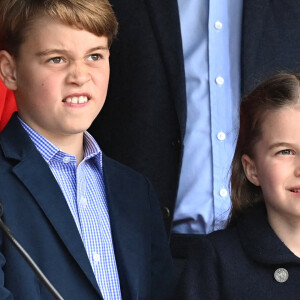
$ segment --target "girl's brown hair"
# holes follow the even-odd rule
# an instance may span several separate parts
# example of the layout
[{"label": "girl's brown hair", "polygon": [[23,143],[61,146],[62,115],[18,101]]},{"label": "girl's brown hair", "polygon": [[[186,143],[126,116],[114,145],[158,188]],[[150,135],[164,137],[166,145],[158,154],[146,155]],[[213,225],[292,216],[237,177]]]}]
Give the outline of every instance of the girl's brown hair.
[{"label": "girl's brown hair", "polygon": [[0,0],[0,49],[8,51],[12,56],[17,56],[19,47],[24,41],[26,32],[34,20],[38,17],[43,15],[52,17],[59,20],[65,24],[86,30],[98,36],[104,36],[108,38],[108,45],[110,46],[113,39],[117,33],[118,23],[111,6],[108,0]]},{"label": "girl's brown hair", "polygon": [[257,203],[263,201],[263,197],[261,188],[251,183],[246,177],[241,160],[243,154],[247,154],[250,158],[254,158],[254,148],[261,136],[261,126],[265,115],[269,112],[275,111],[287,106],[291,106],[300,103],[299,97],[300,87],[299,89],[300,79],[300,74],[281,73],[274,76],[262,83],[251,92],[247,97],[243,98],[240,107],[240,128],[236,148],[231,167],[231,197],[232,205],[230,217],[228,223],[228,227],[235,224],[238,219],[251,207]]}]

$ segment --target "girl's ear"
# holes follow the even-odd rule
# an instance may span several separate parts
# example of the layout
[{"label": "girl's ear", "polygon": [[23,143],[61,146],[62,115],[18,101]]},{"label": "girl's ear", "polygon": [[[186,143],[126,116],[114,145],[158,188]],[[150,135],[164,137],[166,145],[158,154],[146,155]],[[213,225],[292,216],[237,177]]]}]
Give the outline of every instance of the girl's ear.
[{"label": "girl's ear", "polygon": [[12,90],[16,90],[17,88],[16,75],[16,68],[15,59],[6,51],[1,49],[0,54],[0,77],[1,79],[8,89]]},{"label": "girl's ear", "polygon": [[260,186],[259,178],[258,177],[257,170],[256,166],[254,162],[248,155],[244,154],[241,159],[245,174],[248,180],[252,183],[257,186]]}]

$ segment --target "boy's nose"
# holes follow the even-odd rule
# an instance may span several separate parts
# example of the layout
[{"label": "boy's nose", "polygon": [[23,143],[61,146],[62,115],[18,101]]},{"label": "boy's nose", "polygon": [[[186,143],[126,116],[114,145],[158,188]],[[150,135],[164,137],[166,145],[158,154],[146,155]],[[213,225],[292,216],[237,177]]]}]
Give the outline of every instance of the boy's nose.
[{"label": "boy's nose", "polygon": [[69,71],[67,77],[67,82],[70,84],[72,84],[80,86],[84,85],[86,82],[90,80],[91,76],[88,69],[86,65],[82,62],[76,61],[78,62],[73,62],[70,66]]}]

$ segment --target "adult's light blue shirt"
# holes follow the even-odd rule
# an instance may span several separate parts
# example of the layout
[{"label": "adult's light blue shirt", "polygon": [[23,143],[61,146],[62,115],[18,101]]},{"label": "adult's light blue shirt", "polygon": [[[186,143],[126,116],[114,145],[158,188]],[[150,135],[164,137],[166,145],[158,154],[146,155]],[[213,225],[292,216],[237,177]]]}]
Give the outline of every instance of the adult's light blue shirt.
[{"label": "adult's light blue shirt", "polygon": [[234,151],[238,129],[238,114],[240,99],[240,62],[242,15],[242,0],[178,0],[184,57],[187,99],[187,121],[184,142],[184,154],[177,200],[175,210],[173,232],[184,233],[206,234],[210,232],[224,227],[231,207],[229,191],[230,166]]}]

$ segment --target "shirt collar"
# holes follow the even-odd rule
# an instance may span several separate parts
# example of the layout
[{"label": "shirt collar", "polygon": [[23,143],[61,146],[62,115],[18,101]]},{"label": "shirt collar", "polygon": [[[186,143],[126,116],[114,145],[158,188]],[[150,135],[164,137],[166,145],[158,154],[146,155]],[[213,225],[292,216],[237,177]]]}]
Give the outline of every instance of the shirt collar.
[{"label": "shirt collar", "polygon": [[[65,155],[76,158],[69,154],[62,151],[56,146],[40,134],[33,129],[28,125],[18,116],[19,121],[25,130],[44,159],[48,163],[57,156]],[[83,139],[84,153],[84,161],[88,160],[94,157],[98,162],[102,169],[102,152],[99,146],[93,137],[85,130]]]}]

